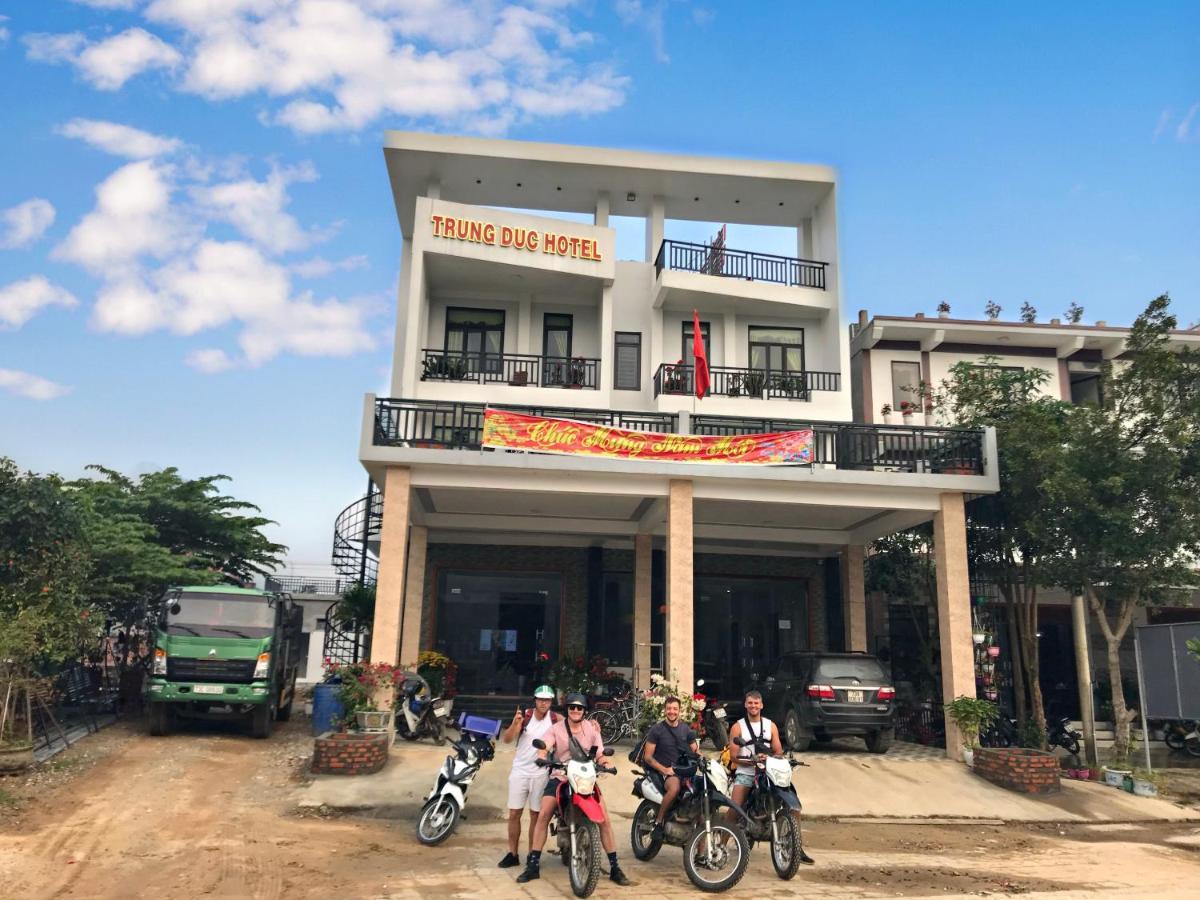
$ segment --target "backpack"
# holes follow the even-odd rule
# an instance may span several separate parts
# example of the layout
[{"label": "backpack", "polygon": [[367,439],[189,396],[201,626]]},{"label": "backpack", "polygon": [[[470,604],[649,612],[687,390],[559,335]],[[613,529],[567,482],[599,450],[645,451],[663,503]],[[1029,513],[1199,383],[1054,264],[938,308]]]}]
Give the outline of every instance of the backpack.
[{"label": "backpack", "polygon": [[[524,733],[533,714],[533,709],[526,709],[523,714],[523,722],[518,737]],[[556,724],[557,724],[560,719],[559,715],[551,709],[550,713],[551,721],[551,727]]]}]

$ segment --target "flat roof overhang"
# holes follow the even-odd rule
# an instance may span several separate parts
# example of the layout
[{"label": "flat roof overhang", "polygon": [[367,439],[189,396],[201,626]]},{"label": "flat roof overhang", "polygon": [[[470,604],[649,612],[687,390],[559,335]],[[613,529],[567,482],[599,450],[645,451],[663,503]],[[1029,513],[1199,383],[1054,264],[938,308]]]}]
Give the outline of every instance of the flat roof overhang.
[{"label": "flat roof overhang", "polygon": [[744,224],[795,227],[831,194],[837,177],[833,168],[822,165],[709,157],[532,142],[388,131],[384,140],[384,152],[401,231],[406,240],[412,237],[415,198],[425,195],[430,183],[439,183],[442,198],[466,204],[593,214],[598,193],[609,193],[611,215],[648,217],[655,195],[664,198],[666,218]]}]

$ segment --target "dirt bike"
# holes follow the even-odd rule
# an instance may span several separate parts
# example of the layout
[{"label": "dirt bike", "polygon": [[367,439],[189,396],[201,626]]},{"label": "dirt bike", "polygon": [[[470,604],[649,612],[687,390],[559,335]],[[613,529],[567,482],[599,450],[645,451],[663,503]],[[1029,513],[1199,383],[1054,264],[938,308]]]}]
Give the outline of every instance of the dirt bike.
[{"label": "dirt bike", "polygon": [[416,834],[420,843],[431,846],[440,844],[453,833],[466,802],[466,792],[484,762],[494,759],[494,743],[487,736],[464,731],[460,740],[450,742],[457,754],[447,756],[432,790],[426,797],[416,824]]},{"label": "dirt bike", "polygon": [[721,806],[731,808],[747,823],[746,815],[728,798],[729,774],[718,761],[685,750],[673,771],[681,780],[681,789],[675,804],[667,814],[663,824],[663,838],[657,841],[652,834],[665,786],[661,775],[644,765],[633,786],[634,796],[643,798],[634,815],[631,827],[631,843],[634,856],[641,861],[648,861],[656,856],[664,843],[682,847],[684,872],[695,886],[705,892],[722,892],[736,885],[744,875],[749,859],[749,842],[741,824],[729,824],[720,815]]},{"label": "dirt bike", "polygon": [[[704,702],[705,706],[696,723],[692,726],[702,741],[706,736],[717,751],[721,751],[728,745],[729,739],[728,727],[726,723],[727,713],[723,705],[718,704],[715,698],[698,692],[694,697]],[[706,684],[705,679],[699,679],[696,683],[697,690]]]},{"label": "dirt bike", "polygon": [[771,743],[762,739],[739,738],[736,743],[743,747],[753,745],[764,758],[756,758],[754,784],[746,799],[744,810],[748,819],[746,831],[752,846],[755,841],[770,843],[772,863],[777,876],[785,881],[794,877],[801,862],[807,861],[807,857],[802,848],[799,819],[801,804],[792,781],[792,769],[807,764],[790,758],[771,756]]},{"label": "dirt bike", "polygon": [[[615,774],[617,770],[596,760],[594,747],[586,756],[576,754],[565,763],[549,758],[539,758],[535,763],[540,767],[550,768],[551,777],[556,769],[567,775],[556,790],[557,808],[549,826],[551,835],[556,837],[561,859],[567,867],[572,891],[577,897],[586,898],[594,892],[601,872],[602,850],[599,826],[605,819],[597,780],[600,773]],[[540,738],[532,742],[535,749],[544,750],[547,745]],[[603,749],[600,756],[607,757],[612,755],[611,749]]]}]

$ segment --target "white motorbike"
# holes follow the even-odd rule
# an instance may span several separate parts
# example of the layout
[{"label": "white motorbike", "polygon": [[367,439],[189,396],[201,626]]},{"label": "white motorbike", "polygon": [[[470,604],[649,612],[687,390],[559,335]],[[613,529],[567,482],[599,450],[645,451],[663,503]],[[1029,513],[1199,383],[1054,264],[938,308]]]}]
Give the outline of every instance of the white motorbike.
[{"label": "white motorbike", "polygon": [[453,833],[465,805],[467,791],[484,762],[494,759],[494,743],[486,736],[464,731],[460,740],[450,742],[457,752],[447,757],[439,773],[434,787],[426,797],[416,825],[416,836],[421,843],[430,846],[440,844]]}]

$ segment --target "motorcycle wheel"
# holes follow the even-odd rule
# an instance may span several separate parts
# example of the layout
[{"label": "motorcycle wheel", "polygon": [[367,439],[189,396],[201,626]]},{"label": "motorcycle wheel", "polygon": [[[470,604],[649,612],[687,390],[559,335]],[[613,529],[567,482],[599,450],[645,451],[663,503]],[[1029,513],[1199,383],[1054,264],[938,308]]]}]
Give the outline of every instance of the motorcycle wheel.
[{"label": "motorcycle wheel", "polygon": [[662,846],[662,841],[653,840],[650,836],[659,805],[644,799],[639,805],[633,816],[630,833],[631,847],[634,857],[640,861],[648,861],[654,858],[659,852]]},{"label": "motorcycle wheel", "polygon": [[1193,757],[1200,757],[1200,739],[1192,738],[1184,741],[1184,748],[1187,754]]},{"label": "motorcycle wheel", "polygon": [[416,836],[421,843],[428,846],[438,845],[448,838],[453,832],[458,820],[460,811],[458,804],[453,797],[442,795],[427,804],[422,810],[416,826]]},{"label": "motorcycle wheel", "polygon": [[711,831],[715,845],[713,862],[708,861],[708,835],[702,823],[684,843],[683,862],[685,873],[694,886],[704,892],[713,893],[726,891],[738,883],[745,873],[749,860],[749,845],[745,834],[740,826],[728,824],[722,820],[711,824]]},{"label": "motorcycle wheel", "polygon": [[707,736],[711,741],[714,748],[719,751],[724,749],[729,744],[729,738],[728,729],[724,720],[716,718],[710,714],[707,718],[706,727]]},{"label": "motorcycle wheel", "polygon": [[395,717],[396,725],[396,733],[402,738],[407,741],[413,742],[418,739],[418,735],[409,728],[406,718],[402,712],[399,716]]},{"label": "motorcycle wheel", "polygon": [[1185,749],[1186,743],[1182,734],[1172,728],[1167,728],[1164,733],[1164,742],[1170,750],[1177,752]]},{"label": "motorcycle wheel", "polygon": [[572,890],[576,897],[585,898],[593,893],[597,885],[601,869],[602,850],[598,825],[580,813],[575,812],[575,832],[568,872]]},{"label": "motorcycle wheel", "polygon": [[800,831],[796,813],[789,809],[782,809],[776,820],[778,839],[771,842],[771,858],[774,869],[778,877],[783,880],[791,880],[798,870],[800,862]]},{"label": "motorcycle wheel", "polygon": [[602,741],[606,747],[616,743],[620,736],[619,721],[612,711],[605,709],[596,711],[591,717],[600,729]]},{"label": "motorcycle wheel", "polygon": [[1074,756],[1078,756],[1081,748],[1078,738],[1071,735],[1062,735],[1059,740],[1058,745]]}]

